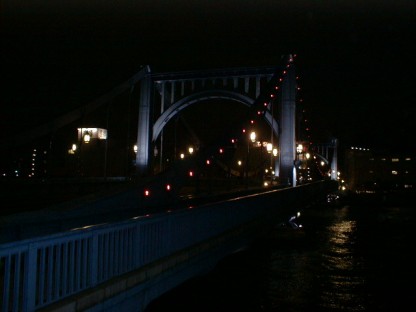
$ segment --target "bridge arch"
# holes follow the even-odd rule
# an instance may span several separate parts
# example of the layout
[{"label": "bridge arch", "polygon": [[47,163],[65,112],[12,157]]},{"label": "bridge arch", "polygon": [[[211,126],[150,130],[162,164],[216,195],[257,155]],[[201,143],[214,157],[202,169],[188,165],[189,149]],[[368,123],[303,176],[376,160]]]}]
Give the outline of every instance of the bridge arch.
[{"label": "bridge arch", "polygon": [[[255,100],[247,95],[231,90],[211,89],[193,93],[181,99],[174,103],[158,118],[153,127],[152,136],[152,142],[155,142],[163,129],[173,117],[174,117],[181,111],[189,106],[193,105],[197,103],[205,100],[216,99],[222,99],[234,101],[238,102],[248,107],[252,106]],[[278,124],[276,120],[272,120],[272,116],[269,112],[265,112],[265,119],[268,124],[273,126],[274,135],[278,135]]]},{"label": "bridge arch", "polygon": [[[136,171],[139,176],[149,175],[151,161],[154,155],[154,147],[164,128],[169,121],[182,110],[189,106],[205,100],[214,99],[225,99],[240,103],[249,107],[254,112],[260,112],[265,120],[271,127],[278,138],[279,156],[275,163],[276,173],[283,184],[289,184],[294,180],[295,138],[296,89],[295,68],[292,64],[293,57],[289,54],[284,60],[284,67],[232,68],[200,71],[161,73],[152,73],[149,65],[143,68],[143,74],[140,83],[140,99],[138,117],[137,143],[138,149],[135,163]],[[273,110],[278,113],[278,122],[275,120]],[[160,144],[163,151],[163,142],[161,138]],[[274,103],[278,104],[275,110]],[[155,117],[156,123],[151,117]]]}]

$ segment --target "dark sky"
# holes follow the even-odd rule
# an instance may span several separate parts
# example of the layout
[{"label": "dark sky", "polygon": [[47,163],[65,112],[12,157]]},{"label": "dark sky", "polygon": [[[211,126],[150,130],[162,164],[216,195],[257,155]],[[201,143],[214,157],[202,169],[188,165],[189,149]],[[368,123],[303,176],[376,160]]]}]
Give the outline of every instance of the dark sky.
[{"label": "dark sky", "polygon": [[1,136],[12,134],[17,125],[29,128],[34,124],[83,105],[107,92],[137,72],[142,64],[149,64],[156,70],[188,70],[206,68],[279,65],[282,54],[297,53],[296,63],[304,106],[310,115],[312,135],[337,137],[345,144],[382,148],[415,151],[413,124],[416,120],[415,97],[415,75],[416,2],[411,0],[322,1],[234,0],[207,0],[191,1],[181,0],[119,1],[63,0],[4,0],[1,5],[1,116]]}]

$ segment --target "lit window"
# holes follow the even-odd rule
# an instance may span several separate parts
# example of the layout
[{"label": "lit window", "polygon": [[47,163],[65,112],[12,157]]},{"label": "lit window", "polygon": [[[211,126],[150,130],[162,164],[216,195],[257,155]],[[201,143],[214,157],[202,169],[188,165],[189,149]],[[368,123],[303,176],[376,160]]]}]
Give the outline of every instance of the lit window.
[{"label": "lit window", "polygon": [[392,170],[392,175],[397,175],[399,173],[395,170]]},{"label": "lit window", "polygon": [[399,159],[397,158],[392,158],[392,162],[399,162]]}]

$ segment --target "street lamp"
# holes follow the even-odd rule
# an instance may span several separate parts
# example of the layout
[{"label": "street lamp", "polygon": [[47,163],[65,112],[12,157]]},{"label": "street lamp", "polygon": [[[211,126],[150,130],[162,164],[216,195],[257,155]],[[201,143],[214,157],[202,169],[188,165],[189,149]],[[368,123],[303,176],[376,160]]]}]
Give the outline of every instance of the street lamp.
[{"label": "street lamp", "polygon": [[256,134],[254,131],[250,133],[250,138],[253,143],[256,141]]},{"label": "street lamp", "polygon": [[91,135],[89,131],[85,131],[83,137],[84,144],[85,143],[89,143],[91,139]]}]

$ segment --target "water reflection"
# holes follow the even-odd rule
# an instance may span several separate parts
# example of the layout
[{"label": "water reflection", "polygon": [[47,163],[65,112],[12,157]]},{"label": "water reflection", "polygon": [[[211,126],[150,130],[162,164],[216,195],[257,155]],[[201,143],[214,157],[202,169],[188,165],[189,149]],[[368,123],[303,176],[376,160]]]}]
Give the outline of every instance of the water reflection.
[{"label": "water reflection", "polygon": [[408,306],[414,303],[413,283],[416,277],[415,268],[416,258],[413,247],[416,233],[413,228],[416,210],[412,208],[356,207],[345,207],[337,209],[319,209],[309,212],[302,221],[305,236],[289,235],[280,236],[276,233],[245,253],[223,262],[221,266],[206,278],[171,292],[170,297],[166,297],[151,307],[148,312],[165,311],[178,307],[180,311],[243,311],[258,312],[351,311],[408,311]]},{"label": "water reflection", "polygon": [[325,278],[321,281],[322,290],[320,298],[320,306],[325,309],[331,309],[351,311],[361,311],[365,310],[365,306],[360,289],[363,288],[366,282],[363,273],[363,262],[357,254],[355,250],[357,235],[357,220],[348,220],[348,208],[346,207],[338,211],[337,220],[332,224],[326,227],[328,237],[325,248],[323,248],[322,259],[322,265]]}]

